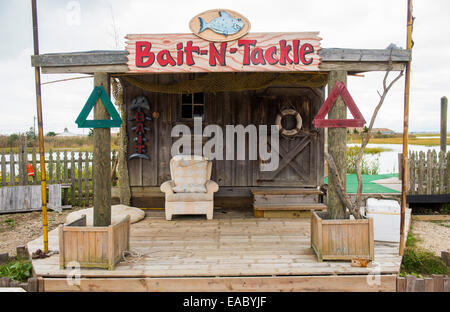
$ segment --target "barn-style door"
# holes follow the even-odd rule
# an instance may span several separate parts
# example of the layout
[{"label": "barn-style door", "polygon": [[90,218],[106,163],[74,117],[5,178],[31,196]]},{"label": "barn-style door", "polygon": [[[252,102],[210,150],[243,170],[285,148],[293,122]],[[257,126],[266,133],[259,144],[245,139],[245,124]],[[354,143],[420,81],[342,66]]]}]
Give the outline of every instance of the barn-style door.
[{"label": "barn-style door", "polygon": [[[318,180],[320,180],[323,158],[322,152],[320,146],[323,142],[320,135],[322,131],[313,128],[311,122],[313,119],[317,109],[312,103],[313,99],[306,94],[302,96],[293,96],[283,97],[278,103],[266,104],[271,106],[266,108],[268,112],[267,121],[267,125],[273,124],[278,114],[287,109],[293,110],[299,113],[302,121],[302,126],[296,135],[286,136],[280,133],[278,152],[275,146],[270,146],[271,149],[279,154],[279,165],[277,169],[273,171],[261,171],[261,162],[258,163],[258,174],[257,185],[264,186],[316,186],[323,182]],[[296,117],[288,114],[281,119],[281,124],[284,129],[295,129],[298,123]]]}]

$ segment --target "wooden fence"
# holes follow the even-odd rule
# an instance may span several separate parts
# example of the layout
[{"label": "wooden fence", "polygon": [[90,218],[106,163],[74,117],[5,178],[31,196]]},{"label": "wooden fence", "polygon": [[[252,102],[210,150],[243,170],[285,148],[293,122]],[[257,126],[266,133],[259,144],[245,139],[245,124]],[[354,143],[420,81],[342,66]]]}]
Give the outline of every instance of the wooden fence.
[{"label": "wooden fence", "polygon": [[408,195],[425,195],[450,194],[450,151],[446,154],[442,152],[437,153],[435,150],[428,150],[427,153],[423,152],[410,152],[408,159],[408,172],[407,176],[409,181],[408,190]]},{"label": "wooden fence", "polygon": [[432,277],[424,278],[417,278],[416,276],[408,275],[405,277],[397,277],[397,292],[450,292],[450,278],[446,276],[440,275],[432,275]]},{"label": "wooden fence", "polygon": [[[92,153],[85,151],[76,152],[72,151],[55,151],[49,150],[46,154],[45,165],[47,184],[62,184],[62,201],[63,205],[81,206],[89,206],[92,202],[93,189],[92,178],[92,166],[93,160]],[[0,187],[20,185],[36,185],[40,184],[41,171],[39,159],[39,155],[34,147],[30,149],[20,146],[17,154],[11,149],[7,150],[3,149],[0,153]],[[111,180],[114,185],[117,180],[115,168],[117,167],[117,151],[113,149],[111,160],[112,175]],[[30,162],[35,172],[35,176],[28,176],[27,166]]]}]

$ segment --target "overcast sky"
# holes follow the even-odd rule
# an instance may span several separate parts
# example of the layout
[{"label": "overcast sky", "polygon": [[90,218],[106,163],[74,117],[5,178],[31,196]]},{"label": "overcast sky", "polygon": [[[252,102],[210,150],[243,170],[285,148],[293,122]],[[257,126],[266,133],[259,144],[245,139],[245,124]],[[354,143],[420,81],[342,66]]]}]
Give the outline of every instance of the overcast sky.
[{"label": "overcast sky", "polygon": [[[40,53],[124,49],[125,35],[136,33],[190,33],[188,25],[190,19],[198,13],[215,8],[226,8],[239,12],[251,21],[251,32],[284,32],[320,31],[323,47],[383,49],[392,43],[405,49],[407,0],[342,0],[290,1],[286,0],[266,1],[205,1],[83,0],[75,1],[53,0],[38,0]],[[450,0],[414,0],[415,22],[413,36],[414,44],[413,55],[410,112],[410,131],[438,131],[440,126],[440,97],[450,95],[450,75],[448,58],[450,54],[450,25],[448,21],[450,10]],[[29,56],[33,54],[32,35],[31,1],[0,0],[0,9],[0,106],[1,110],[0,133],[24,132],[33,125],[33,118],[36,114],[34,75]],[[44,124],[44,132],[61,132],[65,126],[72,132],[83,133],[83,129],[77,129],[75,120],[92,90],[93,80],[89,78],[58,83],[42,85],[42,93]],[[378,99],[377,90],[381,90],[383,73],[366,73],[364,77],[348,77],[348,89],[368,122]],[[402,77],[393,88],[388,96],[374,127],[385,127],[401,132],[403,127],[403,100],[404,80]],[[42,82],[81,76],[77,75],[56,75],[42,74]],[[118,42],[114,37],[114,27],[118,32]]]}]

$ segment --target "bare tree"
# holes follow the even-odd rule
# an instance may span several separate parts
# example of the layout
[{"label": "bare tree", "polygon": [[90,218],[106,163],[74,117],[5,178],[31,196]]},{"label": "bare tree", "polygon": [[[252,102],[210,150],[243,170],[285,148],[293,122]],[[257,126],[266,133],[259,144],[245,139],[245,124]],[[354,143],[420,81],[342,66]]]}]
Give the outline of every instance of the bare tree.
[{"label": "bare tree", "polygon": [[365,133],[361,132],[362,141],[361,143],[361,147],[355,161],[358,184],[355,202],[352,202],[345,190],[345,188],[339,176],[333,157],[327,153],[325,153],[325,157],[332,172],[335,178],[338,195],[341,200],[349,210],[350,213],[357,219],[361,219],[362,217],[360,210],[362,199],[362,192],[363,184],[361,172],[361,162],[364,151],[371,137],[371,132],[378,113],[390,89],[403,75],[403,70],[387,85],[387,79],[392,69],[392,65],[390,61],[389,67],[385,74],[383,81],[383,93],[377,92],[380,98],[378,103],[374,110],[369,124],[368,131]]}]

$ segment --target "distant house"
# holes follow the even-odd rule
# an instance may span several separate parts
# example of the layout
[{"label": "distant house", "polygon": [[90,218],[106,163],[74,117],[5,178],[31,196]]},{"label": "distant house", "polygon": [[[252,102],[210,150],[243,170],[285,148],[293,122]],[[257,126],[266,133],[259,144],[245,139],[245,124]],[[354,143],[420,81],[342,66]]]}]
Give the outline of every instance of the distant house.
[{"label": "distant house", "polygon": [[68,128],[64,128],[64,131],[61,133],[56,134],[56,137],[67,137],[82,136],[79,134],[72,133],[68,131]]},{"label": "distant house", "polygon": [[388,134],[389,135],[394,134],[396,133],[392,130],[387,128],[373,128],[371,132],[374,133]]}]

